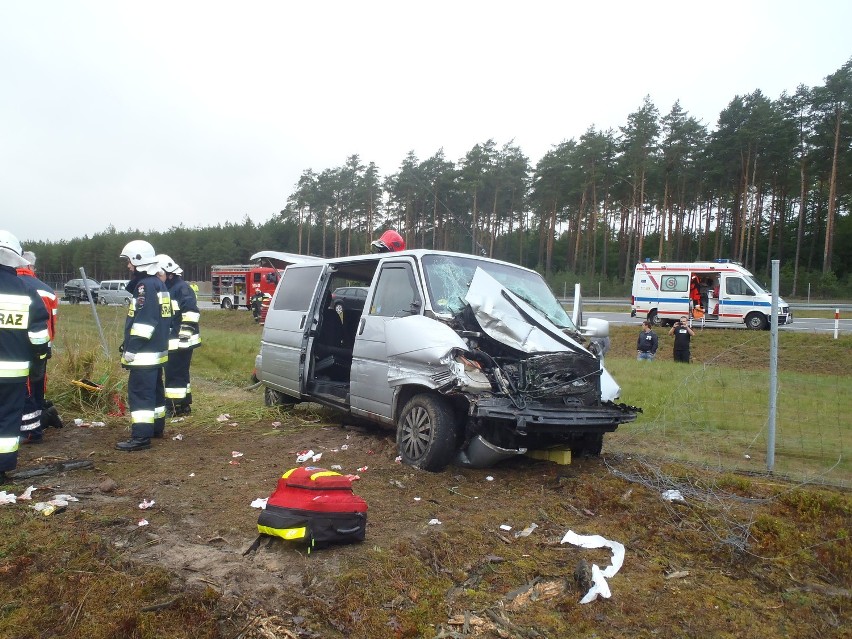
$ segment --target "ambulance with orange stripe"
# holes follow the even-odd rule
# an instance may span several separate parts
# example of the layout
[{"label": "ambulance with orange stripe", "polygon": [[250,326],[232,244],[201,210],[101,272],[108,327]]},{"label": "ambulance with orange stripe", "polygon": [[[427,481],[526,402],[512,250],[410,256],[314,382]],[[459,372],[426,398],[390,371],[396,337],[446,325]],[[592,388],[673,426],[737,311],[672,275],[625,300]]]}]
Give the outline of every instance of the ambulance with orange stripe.
[{"label": "ambulance with orange stripe", "polygon": [[[748,328],[759,330],[769,328],[772,297],[755,279],[753,275],[740,264],[726,259],[707,262],[672,263],[647,260],[636,265],[632,290],[632,316],[646,317],[653,326],[670,326],[681,317],[690,314],[690,282],[695,275],[701,284],[701,305],[704,311],[703,321],[707,324],[745,324]],[[794,318],[788,304],[779,297],[778,304],[778,325],[791,324]]]}]

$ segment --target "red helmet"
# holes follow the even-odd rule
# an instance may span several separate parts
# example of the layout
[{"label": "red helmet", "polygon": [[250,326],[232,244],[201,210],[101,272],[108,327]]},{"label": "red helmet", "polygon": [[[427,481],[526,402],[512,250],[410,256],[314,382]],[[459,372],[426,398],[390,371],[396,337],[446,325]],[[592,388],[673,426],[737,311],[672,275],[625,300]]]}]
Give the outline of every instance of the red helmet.
[{"label": "red helmet", "polygon": [[371,243],[372,251],[377,253],[394,252],[405,250],[405,243],[401,235],[395,230],[389,229],[383,233],[379,239]]}]

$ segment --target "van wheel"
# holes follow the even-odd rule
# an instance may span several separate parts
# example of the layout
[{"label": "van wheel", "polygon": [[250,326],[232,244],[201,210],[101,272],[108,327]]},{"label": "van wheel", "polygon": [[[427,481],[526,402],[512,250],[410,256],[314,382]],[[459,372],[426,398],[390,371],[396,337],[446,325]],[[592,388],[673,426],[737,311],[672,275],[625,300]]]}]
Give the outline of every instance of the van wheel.
[{"label": "van wheel", "polygon": [[344,311],[344,308],[342,303],[339,302],[335,305],[334,310],[340,315],[342,315]]},{"label": "van wheel", "polygon": [[269,407],[282,406],[288,406],[297,403],[297,399],[268,387],[265,387],[264,392],[264,404]]},{"label": "van wheel", "polygon": [[659,327],[663,324],[656,310],[651,310],[648,314],[647,319],[649,323],[653,326]]},{"label": "van wheel", "polygon": [[232,308],[232,303],[230,299],[231,298],[224,298],[221,302],[221,308],[224,309],[228,309]]},{"label": "van wheel", "polygon": [[746,316],[745,323],[748,328],[754,330],[762,330],[768,327],[768,323],[765,315],[761,313],[755,312]]},{"label": "van wheel", "polygon": [[457,434],[454,413],[446,401],[439,397],[427,394],[419,394],[407,402],[400,415],[397,430],[397,439],[398,449],[404,463],[429,471],[439,471],[444,469],[450,462],[457,449]]},{"label": "van wheel", "polygon": [[106,298],[102,297],[100,298],[99,299],[99,304],[106,306],[107,305],[107,301]]},{"label": "van wheel", "polygon": [[572,447],[572,455],[577,457],[584,456],[597,456],[601,453],[603,442],[603,433],[585,433]]}]

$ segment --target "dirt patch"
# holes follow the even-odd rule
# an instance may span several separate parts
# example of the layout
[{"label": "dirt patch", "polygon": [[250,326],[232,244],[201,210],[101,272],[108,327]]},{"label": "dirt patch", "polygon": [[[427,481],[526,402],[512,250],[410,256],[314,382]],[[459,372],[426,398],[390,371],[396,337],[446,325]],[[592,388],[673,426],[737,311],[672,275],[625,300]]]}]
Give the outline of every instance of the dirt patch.
[{"label": "dirt patch", "polygon": [[[849,636],[849,562],[850,498],[834,491],[809,502],[796,531],[805,541],[784,533],[800,502],[778,498],[792,489],[765,479],[725,479],[699,471],[667,468],[666,481],[691,488],[682,504],[663,501],[655,484],[634,479],[650,475],[633,471],[636,459],[578,459],[568,467],[521,457],[486,471],[453,467],[442,473],[427,473],[399,464],[393,434],[341,424],[332,413],[302,405],[275,418],[244,422],[189,419],[168,424],[166,435],[148,451],[125,453],[114,449],[114,443],[127,437],[126,421],[49,431],[44,444],[21,448],[19,471],[60,459],[89,459],[95,468],[33,479],[37,497],[66,492],[81,499],[67,508],[130,560],[164,567],[183,588],[212,589],[243,615],[247,625],[229,637],[409,637],[708,636],[708,627],[718,636]],[[242,555],[256,538],[257,510],[250,507],[252,500],[269,495],[283,471],[295,466],[297,453],[310,449],[323,455],[318,465],[360,475],[354,488],[370,504],[366,542],[307,552],[303,545],[277,542],[248,556]],[[599,534],[626,545],[626,564],[610,582],[613,598],[581,606],[583,562],[609,565],[609,550],[584,550],[559,542],[569,529],[581,534]],[[532,523],[538,526],[528,537],[514,535]],[[149,509],[138,508],[144,500],[156,502]],[[805,547],[819,542],[821,555]]]}]

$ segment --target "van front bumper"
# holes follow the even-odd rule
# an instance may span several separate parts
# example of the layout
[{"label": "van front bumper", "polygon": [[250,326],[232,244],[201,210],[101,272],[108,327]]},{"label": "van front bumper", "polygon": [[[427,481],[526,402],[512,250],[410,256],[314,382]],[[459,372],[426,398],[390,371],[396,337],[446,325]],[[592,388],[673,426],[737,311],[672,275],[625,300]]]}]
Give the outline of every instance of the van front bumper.
[{"label": "van front bumper", "polygon": [[574,406],[528,402],[522,408],[518,408],[509,398],[492,397],[478,399],[471,407],[471,416],[478,419],[499,421],[518,434],[557,434],[595,432],[612,432],[621,424],[634,421],[641,409],[631,406],[609,402],[596,406]]}]

